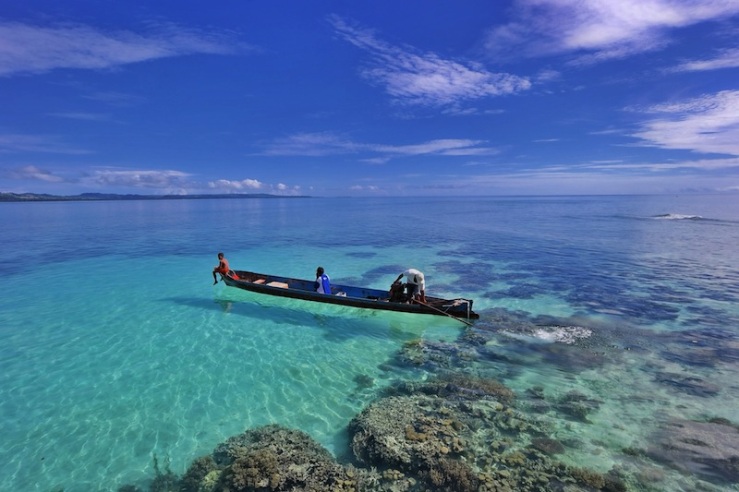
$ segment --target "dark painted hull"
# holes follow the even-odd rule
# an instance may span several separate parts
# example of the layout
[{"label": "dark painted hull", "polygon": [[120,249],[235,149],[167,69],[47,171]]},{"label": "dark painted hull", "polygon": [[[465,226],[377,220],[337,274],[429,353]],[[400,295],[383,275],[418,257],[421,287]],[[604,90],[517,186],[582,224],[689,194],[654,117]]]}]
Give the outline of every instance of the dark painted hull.
[{"label": "dark painted hull", "polygon": [[472,311],[473,300],[463,299],[454,299],[450,300],[426,296],[426,304],[393,302],[389,300],[388,291],[342,285],[332,284],[332,294],[322,294],[314,291],[314,280],[304,280],[245,271],[235,271],[238,279],[227,276],[222,276],[224,282],[229,286],[257,293],[360,308],[432,315],[451,316],[462,319],[476,319],[480,316]]}]

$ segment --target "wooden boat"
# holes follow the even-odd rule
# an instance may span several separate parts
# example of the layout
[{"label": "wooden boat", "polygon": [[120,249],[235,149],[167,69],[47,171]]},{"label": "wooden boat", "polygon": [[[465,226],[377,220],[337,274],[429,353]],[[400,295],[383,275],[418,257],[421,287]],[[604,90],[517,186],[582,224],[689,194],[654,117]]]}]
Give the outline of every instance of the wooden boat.
[{"label": "wooden boat", "polygon": [[221,275],[222,280],[229,286],[257,293],[353,307],[411,313],[449,316],[462,320],[479,318],[479,315],[473,312],[472,307],[473,301],[468,299],[448,299],[426,296],[426,302],[422,303],[418,301],[406,302],[391,301],[388,291],[376,289],[333,284],[331,286],[332,294],[323,294],[315,291],[313,280],[298,279],[238,270],[232,272],[236,275]]}]

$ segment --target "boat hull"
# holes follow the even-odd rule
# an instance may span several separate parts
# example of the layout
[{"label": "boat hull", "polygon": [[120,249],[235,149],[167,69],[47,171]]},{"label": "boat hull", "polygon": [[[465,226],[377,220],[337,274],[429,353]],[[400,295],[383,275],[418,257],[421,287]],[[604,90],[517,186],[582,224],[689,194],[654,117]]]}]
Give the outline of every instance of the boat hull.
[{"label": "boat hull", "polygon": [[235,271],[236,278],[229,276],[222,276],[223,281],[229,286],[238,288],[248,291],[262,294],[359,308],[421,314],[427,314],[453,317],[463,319],[476,319],[480,316],[473,312],[472,307],[473,301],[468,299],[444,299],[427,296],[426,303],[422,304],[415,302],[396,302],[390,301],[387,291],[375,289],[332,284],[332,294],[325,294],[314,292],[314,281],[262,274],[246,271]]}]

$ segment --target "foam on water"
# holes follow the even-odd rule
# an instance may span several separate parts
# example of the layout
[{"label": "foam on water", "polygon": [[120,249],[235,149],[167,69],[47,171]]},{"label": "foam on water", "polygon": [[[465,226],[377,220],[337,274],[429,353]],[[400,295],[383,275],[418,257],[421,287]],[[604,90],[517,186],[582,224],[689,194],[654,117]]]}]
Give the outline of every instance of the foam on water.
[{"label": "foam on water", "polygon": [[704,218],[699,215],[679,214],[671,213],[666,214],[662,214],[654,216],[655,219],[666,220],[699,220]]}]

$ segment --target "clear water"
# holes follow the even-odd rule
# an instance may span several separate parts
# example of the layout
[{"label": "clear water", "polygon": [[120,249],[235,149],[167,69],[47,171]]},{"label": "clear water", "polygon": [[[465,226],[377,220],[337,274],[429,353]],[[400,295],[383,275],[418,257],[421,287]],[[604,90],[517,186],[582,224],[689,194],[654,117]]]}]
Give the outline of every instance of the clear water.
[{"label": "clear water", "polygon": [[[497,333],[485,356],[469,363],[471,369],[497,377],[523,397],[534,386],[552,398],[576,390],[601,403],[588,422],[571,422],[543,413],[559,440],[580,443],[561,458],[602,471],[624,465],[623,448],[647,446],[651,431],[672,418],[723,418],[739,424],[739,246],[739,196],[673,196],[668,197],[291,199],[209,200],[0,204],[0,490],[114,490],[125,483],[145,484],[152,475],[152,456],[167,457],[176,473],[229,437],[257,425],[276,423],[306,431],[341,459],[347,456],[346,424],[394,379],[426,377],[388,365],[405,341],[419,339],[455,341],[466,327],[448,318],[376,312],[264,297],[211,283],[217,252],[224,251],[232,267],[309,279],[321,264],[335,282],[385,288],[408,266],[425,271],[429,294],[472,297],[481,316],[475,328]],[[517,333],[514,320],[525,318],[546,325],[578,326],[590,335],[607,361],[590,367],[553,331]],[[631,464],[657,473],[663,490],[694,490],[700,478],[656,463]],[[691,391],[675,386],[682,376],[711,382]]]}]

